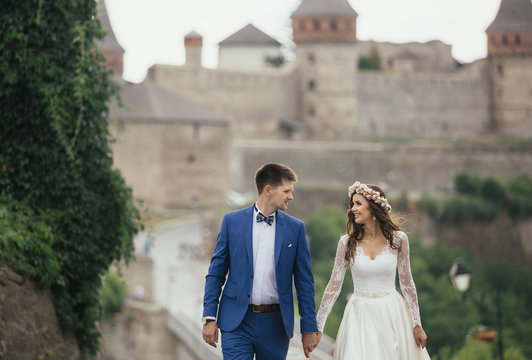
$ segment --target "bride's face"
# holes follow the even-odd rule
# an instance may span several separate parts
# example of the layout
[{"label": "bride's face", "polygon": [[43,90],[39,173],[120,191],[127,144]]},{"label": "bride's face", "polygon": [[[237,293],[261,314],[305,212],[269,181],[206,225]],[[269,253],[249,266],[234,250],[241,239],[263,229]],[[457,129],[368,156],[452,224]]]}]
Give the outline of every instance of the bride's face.
[{"label": "bride's face", "polygon": [[355,217],[355,222],[358,224],[364,224],[370,222],[372,218],[372,214],[370,208],[368,200],[364,196],[356,193],[353,197],[353,205],[351,211]]}]

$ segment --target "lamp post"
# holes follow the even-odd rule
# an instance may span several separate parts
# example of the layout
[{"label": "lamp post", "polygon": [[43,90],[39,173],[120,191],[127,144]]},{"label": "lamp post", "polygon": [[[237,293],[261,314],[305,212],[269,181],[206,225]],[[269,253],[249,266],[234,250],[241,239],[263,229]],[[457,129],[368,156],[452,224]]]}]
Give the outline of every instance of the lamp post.
[{"label": "lamp post", "polygon": [[[466,297],[466,293],[470,286],[471,278],[471,273],[466,267],[463,263],[462,259],[458,258],[453,264],[449,272],[450,279],[453,285],[456,290],[463,294],[464,301]],[[496,314],[497,324],[498,351],[500,360],[504,360],[503,343],[502,334],[502,307],[501,302],[500,293],[497,288],[495,292]],[[470,297],[474,300],[476,299]]]}]

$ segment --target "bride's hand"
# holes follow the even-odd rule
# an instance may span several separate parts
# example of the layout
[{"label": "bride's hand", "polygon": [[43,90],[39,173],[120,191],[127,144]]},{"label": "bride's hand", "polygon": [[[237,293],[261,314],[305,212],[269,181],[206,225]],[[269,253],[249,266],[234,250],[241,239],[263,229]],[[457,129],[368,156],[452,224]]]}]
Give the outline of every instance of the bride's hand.
[{"label": "bride's hand", "polygon": [[426,344],[427,336],[424,331],[422,327],[419,325],[418,325],[414,328],[413,333],[414,331],[414,338],[417,346],[421,348],[424,348]]}]

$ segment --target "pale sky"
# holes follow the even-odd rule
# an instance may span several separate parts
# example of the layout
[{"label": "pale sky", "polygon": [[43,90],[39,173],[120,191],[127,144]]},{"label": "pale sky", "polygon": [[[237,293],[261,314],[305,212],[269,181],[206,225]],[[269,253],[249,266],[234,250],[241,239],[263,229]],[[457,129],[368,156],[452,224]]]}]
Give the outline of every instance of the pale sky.
[{"label": "pale sky", "polygon": [[[115,35],[125,51],[123,77],[128,81],[139,82],[145,78],[147,69],[154,64],[169,64],[182,65],[185,60],[183,36],[193,30],[203,35],[203,65],[212,68],[217,66],[217,43],[246,25],[250,22],[282,43],[290,45],[291,29],[290,16],[302,0],[107,0],[106,4]],[[359,15],[357,22],[357,36],[359,40],[371,40],[401,43],[415,41],[421,42],[439,40],[452,45],[452,55],[460,62],[470,62],[486,56],[487,47],[485,30],[493,20],[498,10],[501,0],[348,0]]]}]

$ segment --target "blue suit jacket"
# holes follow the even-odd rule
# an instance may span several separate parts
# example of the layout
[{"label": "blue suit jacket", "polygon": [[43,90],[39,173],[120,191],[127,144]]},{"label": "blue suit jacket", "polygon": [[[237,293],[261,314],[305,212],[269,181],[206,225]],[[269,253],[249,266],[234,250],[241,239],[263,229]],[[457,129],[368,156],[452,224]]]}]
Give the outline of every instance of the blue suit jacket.
[{"label": "blue suit jacket", "polygon": [[[252,230],[254,214],[254,206],[228,213],[224,217],[206,278],[203,316],[212,316],[217,318],[218,327],[223,331],[232,331],[241,323],[249,305],[254,273],[253,262]],[[314,283],[306,234],[303,222],[279,210],[276,213],[276,227],[274,253],[277,288],[285,331],[289,338],[293,337],[294,319],[293,278],[297,294],[301,332],[317,332]]]}]

